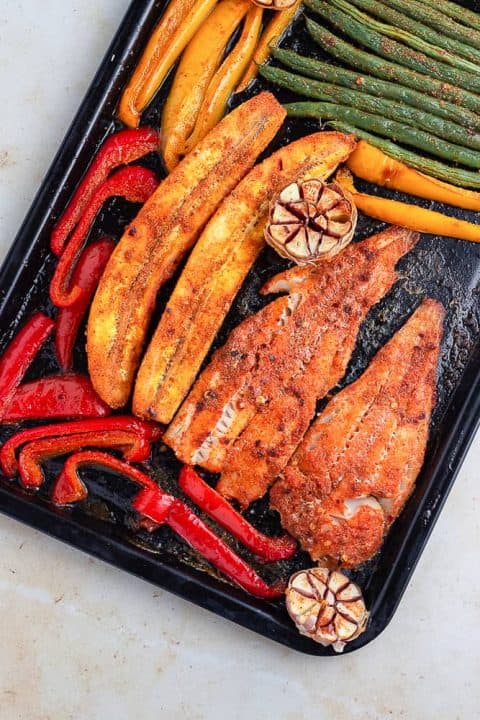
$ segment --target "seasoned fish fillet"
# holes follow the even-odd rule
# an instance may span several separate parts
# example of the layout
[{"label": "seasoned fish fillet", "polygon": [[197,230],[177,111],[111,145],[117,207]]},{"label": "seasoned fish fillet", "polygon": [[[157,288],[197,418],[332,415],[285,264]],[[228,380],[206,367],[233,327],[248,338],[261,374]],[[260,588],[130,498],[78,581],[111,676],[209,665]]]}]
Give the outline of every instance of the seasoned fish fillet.
[{"label": "seasoned fish fillet", "polygon": [[380,234],[349,247],[338,256],[318,267],[296,268],[280,274],[267,283],[263,292],[287,292],[238,326],[201,375],[167,432],[165,440],[182,460],[223,474],[217,487],[225,496],[236,499],[244,506],[262,496],[287,463],[306,431],[314,414],[317,399],[323,397],[343,376],[354,346],[359,327],[371,307],[381,299],[396,280],[395,266],[400,257],[414,246],[418,235],[400,228],[390,228]]},{"label": "seasoned fish fillet", "polygon": [[436,372],[442,335],[444,312],[442,305],[435,300],[425,300],[407,322],[378,353],[362,376],[333,398],[314,422],[279,479],[270,492],[271,505],[280,512],[282,524],[314,559],[330,565],[353,567],[365,561],[377,552],[390,525],[397,518],[410,494],[423,463],[431,414],[435,402]]}]

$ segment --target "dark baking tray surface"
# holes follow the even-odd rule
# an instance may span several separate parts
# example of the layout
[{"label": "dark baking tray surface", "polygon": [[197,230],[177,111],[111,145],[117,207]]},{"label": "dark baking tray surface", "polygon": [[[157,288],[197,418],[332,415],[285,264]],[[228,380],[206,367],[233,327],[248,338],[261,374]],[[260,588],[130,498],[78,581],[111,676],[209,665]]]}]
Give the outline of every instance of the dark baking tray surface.
[{"label": "dark baking tray surface", "polygon": [[[358,377],[380,346],[394,333],[426,294],[442,300],[448,312],[439,373],[439,394],[426,461],[415,491],[398,521],[394,525],[377,557],[352,576],[361,584],[372,616],[366,632],[344,650],[348,653],[368,643],[384,630],[394,613],[468,449],[480,419],[480,304],[479,300],[480,246],[426,235],[412,253],[400,262],[401,281],[370,314],[362,327],[356,349],[342,385]],[[283,601],[267,602],[257,600],[218,577],[165,527],[150,536],[137,528],[128,506],[134,490],[117,481],[114,476],[90,475],[90,500],[71,510],[55,509],[48,500],[48,493],[59,466],[53,462],[47,468],[47,483],[37,495],[28,494],[15,483],[0,479],[0,511],[111,563],[144,578],[222,616],[295,649],[314,655],[330,655],[334,653],[300,636],[287,616]],[[48,248],[50,231],[104,137],[119,127],[113,116],[119,96],[165,3],[153,0],[134,0],[51,167],[0,272],[0,350],[4,348],[26,316],[38,308],[52,315],[55,310],[49,305],[47,287],[55,261]],[[256,292],[265,278],[286,266],[272,251],[266,250],[253,268],[217,338],[216,345],[223,342],[230,329],[264,302]],[[107,233],[119,238],[122,225],[134,216],[136,207],[115,200],[101,213],[92,232],[93,239]],[[170,453],[156,450],[150,466],[162,484],[175,493],[178,465]],[[264,531],[279,532],[278,518],[263,499],[249,508],[249,518]],[[300,552],[291,561],[257,569],[268,579],[285,575],[311,562]],[[46,346],[29,372],[29,378],[57,372],[51,345]],[[271,147],[316,129],[315,122],[289,122]],[[284,45],[319,55],[319,50],[308,45],[301,19]],[[162,106],[169,85],[169,79],[142,121],[146,124],[158,125]],[[380,228],[380,224],[362,218],[357,237],[364,237]],[[86,369],[84,348],[77,348],[77,370]],[[163,173],[158,157],[151,156],[144,163]],[[159,313],[173,283],[159,293]],[[473,214],[459,211],[457,216],[472,219]],[[234,543],[236,550],[253,562],[252,558]],[[0,440],[13,432],[3,428]],[[252,92],[267,86],[258,81]],[[288,93],[276,93],[282,99],[288,99]]]}]

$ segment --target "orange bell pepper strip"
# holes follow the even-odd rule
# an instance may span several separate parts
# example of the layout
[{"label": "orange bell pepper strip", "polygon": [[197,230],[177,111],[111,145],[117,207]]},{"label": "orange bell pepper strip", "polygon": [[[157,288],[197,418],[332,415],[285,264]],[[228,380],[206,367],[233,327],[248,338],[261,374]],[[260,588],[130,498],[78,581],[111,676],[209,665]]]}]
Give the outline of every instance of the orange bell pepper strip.
[{"label": "orange bell pepper strip", "polygon": [[347,161],[347,165],[354,175],[370,182],[426,199],[445,203],[453,206],[475,211],[480,211],[480,192],[463,189],[424,174],[387,155],[364,140],[360,140],[356,148]]},{"label": "orange bell pepper strip", "polygon": [[141,59],[134,72],[123,94],[119,105],[118,116],[121,121],[130,128],[138,127],[141,113],[149,103],[165,78],[168,72],[216,4],[217,0],[172,0],[150,38]]},{"label": "orange bell pepper strip", "polygon": [[228,100],[252,59],[258,40],[262,24],[263,10],[258,7],[254,6],[248,11],[242,33],[237,43],[215,74],[208,87],[198,115],[194,130],[186,142],[185,147],[185,153],[188,154],[207,134],[221,119],[226,111]]},{"label": "orange bell pepper strip", "polygon": [[262,34],[258,44],[253,58],[236,91],[241,92],[245,90],[258,73],[258,67],[267,61],[270,55],[271,47],[278,45],[287,30],[293,21],[302,3],[301,0],[297,0],[293,6],[284,10],[274,14]]},{"label": "orange bell pepper strip", "polygon": [[352,194],[356,207],[365,214],[381,221],[411,229],[423,233],[445,236],[480,243],[480,226],[471,223],[411,204],[357,192],[353,184],[353,179],[350,171],[345,168],[337,172],[335,179],[341,186]]},{"label": "orange bell pepper strip", "polygon": [[183,53],[163,111],[161,136],[163,157],[166,168],[171,171],[178,163],[184,150],[185,141],[193,130],[205,93],[212,78],[221,63],[228,42],[250,7],[250,0],[222,0],[199,29]]}]

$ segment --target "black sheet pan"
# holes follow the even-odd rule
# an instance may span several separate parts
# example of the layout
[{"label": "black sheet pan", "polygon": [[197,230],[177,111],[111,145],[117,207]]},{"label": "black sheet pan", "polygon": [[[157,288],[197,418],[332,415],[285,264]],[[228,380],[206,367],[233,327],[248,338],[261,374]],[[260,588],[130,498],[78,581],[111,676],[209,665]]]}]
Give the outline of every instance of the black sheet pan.
[{"label": "black sheet pan", "polygon": [[[424,237],[415,250],[400,263],[401,280],[381,303],[372,310],[362,328],[353,358],[340,388],[360,375],[376,352],[426,295],[440,298],[448,310],[439,374],[439,390],[426,462],[414,492],[399,520],[395,523],[378,556],[351,576],[362,586],[372,616],[367,631],[344,650],[348,653],[365,645],[381,633],[393,615],[461,465],[480,420],[480,289],[480,247],[443,238]],[[47,467],[47,481],[39,494],[29,494],[16,484],[0,478],[0,511],[5,513],[278,642],[312,655],[333,655],[330,651],[300,636],[289,619],[282,601],[266,602],[258,600],[224,581],[164,527],[151,536],[138,530],[128,504],[133,491],[110,475],[87,475],[90,494],[87,502],[67,511],[53,507],[47,496],[60,465],[52,461]],[[134,0],[121,25],[24,222],[0,272],[0,350],[4,348],[25,318],[39,308],[54,316],[47,290],[55,260],[49,251],[49,234],[104,137],[120,127],[115,118],[115,109],[122,90],[166,2],[155,0]],[[233,326],[264,303],[256,291],[264,280],[287,265],[267,248],[251,271],[213,346],[221,344]],[[92,240],[106,233],[118,238],[122,227],[137,211],[132,205],[114,199],[99,216],[91,234]],[[156,450],[150,465],[162,485],[177,494],[176,476],[179,467],[172,454]],[[266,532],[279,532],[278,516],[261,499],[248,510],[249,519]],[[311,563],[304,554],[299,553],[290,561],[258,569],[268,580],[288,574]],[[319,127],[313,122],[289,121],[268,150]],[[44,348],[30,370],[27,379],[57,372],[51,343]],[[310,46],[300,17],[284,45],[319,56],[319,50]],[[169,83],[169,78],[141,122],[157,126]],[[382,227],[379,223],[361,217],[356,238],[363,238]],[[290,97],[259,81],[235,103],[264,87],[273,90],[282,101]],[[86,366],[83,344],[78,345],[75,369],[84,370]],[[164,175],[159,158],[151,155],[144,163]],[[171,282],[159,295],[158,314],[172,286]],[[235,549],[253,563],[253,558],[233,541]],[[12,428],[2,428],[0,440],[12,434]],[[474,214],[457,210],[457,216],[472,219]]]}]

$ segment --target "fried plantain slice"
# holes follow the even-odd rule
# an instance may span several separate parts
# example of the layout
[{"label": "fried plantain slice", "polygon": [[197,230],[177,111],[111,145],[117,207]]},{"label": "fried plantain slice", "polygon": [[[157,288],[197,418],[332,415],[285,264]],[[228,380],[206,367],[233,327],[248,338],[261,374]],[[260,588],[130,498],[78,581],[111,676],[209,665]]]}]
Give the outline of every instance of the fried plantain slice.
[{"label": "fried plantain slice", "polygon": [[299,178],[326,178],[346,159],[355,147],[355,138],[336,132],[320,132],[300,139],[282,148],[251,170],[220,206],[200,237],[181,275],[142,362],[137,379],[134,396],[134,413],[140,416],[152,418],[168,424],[191,387],[210,346],[251,266],[264,246],[263,235],[271,199],[286,185]]},{"label": "fried plantain slice", "polygon": [[238,183],[253,165],[258,155],[274,137],[286,116],[283,108],[270,93],[262,93],[233,110],[161,184],[127,229],[112,255],[101,280],[91,308],[87,331],[87,348],[90,377],[99,395],[113,408],[123,407],[129,398],[159,288],[171,277],[183,257],[195,242],[204,226],[224,198]]}]

